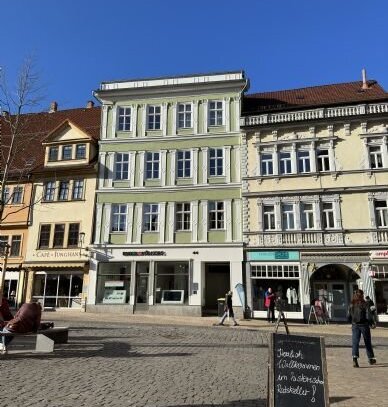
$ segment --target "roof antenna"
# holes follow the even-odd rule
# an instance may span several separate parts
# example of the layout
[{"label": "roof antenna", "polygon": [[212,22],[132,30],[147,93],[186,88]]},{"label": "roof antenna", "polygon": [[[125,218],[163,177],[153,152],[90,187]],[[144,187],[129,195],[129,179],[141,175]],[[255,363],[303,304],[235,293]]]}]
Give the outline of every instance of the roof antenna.
[{"label": "roof antenna", "polygon": [[364,67],[362,70],[362,89],[364,90],[368,89],[368,85],[366,77],[366,70]]}]

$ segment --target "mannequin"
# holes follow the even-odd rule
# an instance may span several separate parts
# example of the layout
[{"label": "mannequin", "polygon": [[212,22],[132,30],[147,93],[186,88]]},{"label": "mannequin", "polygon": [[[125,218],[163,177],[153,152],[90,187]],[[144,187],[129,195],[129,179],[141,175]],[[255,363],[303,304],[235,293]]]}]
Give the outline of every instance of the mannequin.
[{"label": "mannequin", "polygon": [[297,307],[296,308],[298,301],[298,295],[296,289],[291,285],[287,290],[286,296],[288,301],[288,303],[290,306],[291,311],[295,311]]}]

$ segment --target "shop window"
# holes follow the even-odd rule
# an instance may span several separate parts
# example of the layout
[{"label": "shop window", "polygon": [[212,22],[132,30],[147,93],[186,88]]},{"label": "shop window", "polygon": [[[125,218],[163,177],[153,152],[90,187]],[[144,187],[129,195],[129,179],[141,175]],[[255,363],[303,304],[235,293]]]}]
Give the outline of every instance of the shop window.
[{"label": "shop window", "polygon": [[188,302],[189,274],[189,262],[155,262],[155,296],[157,304],[183,304]]},{"label": "shop window", "polygon": [[13,308],[17,306],[16,293],[17,293],[18,281],[17,279],[6,279],[4,281],[3,296],[8,299],[9,306]]},{"label": "shop window", "polygon": [[51,229],[51,225],[49,224],[44,224],[46,225],[41,225],[40,230],[39,245],[39,249],[44,249],[49,248],[50,240]]},{"label": "shop window", "polygon": [[388,314],[388,280],[386,277],[386,279],[379,281],[380,280],[375,281],[375,287],[376,303],[377,313],[380,314]]},{"label": "shop window", "polygon": [[54,234],[53,247],[55,248],[59,248],[64,246],[64,240],[65,228],[65,224],[55,224],[54,229]]},{"label": "shop window", "polygon": [[20,256],[21,242],[21,235],[13,235],[12,238],[11,243],[10,256],[16,256],[14,257]]},{"label": "shop window", "polygon": [[109,263],[99,263],[98,272],[97,285],[96,302],[100,304],[125,304],[129,302],[130,292],[130,284],[131,276],[130,263],[117,263],[111,262]]}]

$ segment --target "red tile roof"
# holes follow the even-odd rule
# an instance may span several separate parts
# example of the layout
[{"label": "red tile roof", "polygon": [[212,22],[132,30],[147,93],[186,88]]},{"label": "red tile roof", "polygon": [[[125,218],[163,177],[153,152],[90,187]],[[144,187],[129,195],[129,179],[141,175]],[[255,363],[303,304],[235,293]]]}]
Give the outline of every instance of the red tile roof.
[{"label": "red tile roof", "polygon": [[368,89],[362,89],[362,81],[335,84],[318,86],[287,90],[249,94],[244,97],[243,108],[243,115],[255,113],[263,113],[267,111],[272,111],[291,110],[305,108],[314,108],[327,105],[336,105],[360,103],[364,103],[388,99],[388,94],[375,80],[368,80]]},{"label": "red tile roof", "polygon": [[[61,110],[51,113],[45,112],[20,115],[21,130],[17,142],[18,144],[15,149],[17,155],[13,158],[12,169],[16,174],[21,171],[26,172],[26,167],[30,173],[42,166],[44,162],[44,148],[41,144],[51,132],[66,120],[70,121],[90,136],[97,142],[100,135],[100,121],[101,112],[100,107],[95,107],[91,108],[82,108],[65,110]],[[8,153],[11,139],[10,134],[10,125],[4,117],[0,117],[1,132],[0,159],[0,171],[4,168],[5,156]],[[15,120],[17,116],[10,116],[11,120]]]}]

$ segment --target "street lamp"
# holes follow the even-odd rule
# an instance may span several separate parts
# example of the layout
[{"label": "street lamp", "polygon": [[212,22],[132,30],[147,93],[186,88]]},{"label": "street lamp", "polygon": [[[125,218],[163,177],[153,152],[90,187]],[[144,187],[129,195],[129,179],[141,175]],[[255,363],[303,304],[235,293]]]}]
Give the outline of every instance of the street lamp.
[{"label": "street lamp", "polygon": [[0,249],[1,257],[3,258],[3,262],[1,271],[0,284],[0,305],[2,302],[3,293],[4,287],[5,277],[7,266],[7,264],[10,248],[11,247],[8,243],[4,242],[0,242]]}]

